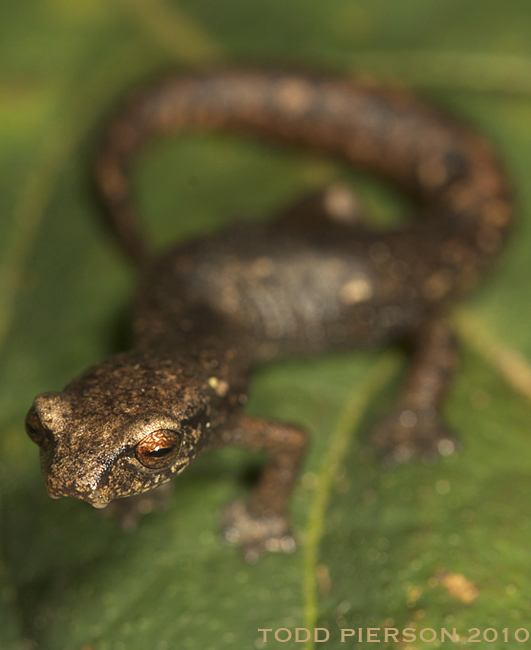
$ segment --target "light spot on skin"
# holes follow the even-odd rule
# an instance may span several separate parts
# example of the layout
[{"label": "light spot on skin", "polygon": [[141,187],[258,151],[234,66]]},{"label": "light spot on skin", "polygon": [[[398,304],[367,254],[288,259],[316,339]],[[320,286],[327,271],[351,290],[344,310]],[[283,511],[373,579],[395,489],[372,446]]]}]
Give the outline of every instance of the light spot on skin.
[{"label": "light spot on skin", "polygon": [[369,300],[373,295],[373,288],[370,282],[365,278],[355,278],[344,284],[340,289],[339,294],[341,302],[345,304],[353,304]]},{"label": "light spot on skin", "polygon": [[217,388],[215,390],[219,397],[225,397],[227,394],[229,390],[229,385],[226,381],[222,380],[218,383],[218,384]]},{"label": "light spot on skin", "polygon": [[339,222],[348,223],[353,223],[361,221],[362,209],[360,204],[352,192],[347,188],[339,184],[331,186],[326,192],[324,198],[324,207],[329,217]]},{"label": "light spot on skin", "polygon": [[413,411],[409,410],[405,410],[400,414],[399,419],[401,425],[407,428],[411,428],[416,425],[418,420],[417,416]]},{"label": "light spot on skin", "polygon": [[439,453],[443,456],[448,456],[452,455],[455,451],[456,447],[454,442],[451,439],[445,438],[439,441],[437,445],[437,449]]},{"label": "light spot on skin", "polygon": [[424,283],[422,289],[424,295],[428,300],[433,301],[439,300],[445,296],[451,288],[452,284],[452,279],[451,275],[448,271],[443,269],[431,275]]},{"label": "light spot on skin", "polygon": [[260,257],[253,263],[250,269],[251,273],[254,277],[261,278],[269,277],[274,273],[275,267],[274,262],[270,258],[266,257]]},{"label": "light spot on skin", "polygon": [[305,112],[313,103],[315,94],[311,85],[302,79],[296,78],[288,78],[281,81],[277,87],[276,97],[278,105],[284,110],[295,115],[299,115]]},{"label": "light spot on skin", "polygon": [[211,388],[213,388],[217,395],[221,397],[225,397],[229,390],[230,386],[225,380],[221,380],[214,376],[209,378],[208,382]]}]

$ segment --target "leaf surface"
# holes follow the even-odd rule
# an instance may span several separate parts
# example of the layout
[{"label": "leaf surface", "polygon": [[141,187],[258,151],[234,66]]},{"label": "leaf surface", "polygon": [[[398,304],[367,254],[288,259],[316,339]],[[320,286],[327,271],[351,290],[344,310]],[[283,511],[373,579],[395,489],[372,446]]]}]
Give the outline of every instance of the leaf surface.
[{"label": "leaf surface", "polygon": [[[519,647],[513,631],[530,626],[531,453],[529,400],[506,383],[516,370],[506,350],[531,359],[531,286],[528,275],[531,246],[529,166],[531,155],[531,6],[524,0],[327,0],[281,1],[215,0],[80,0],[21,0],[0,5],[0,344],[0,483],[1,487],[0,648],[11,650],[137,650],[263,648],[258,628],[328,627],[331,647],[340,647],[340,628],[382,627],[455,628],[465,636],[470,627],[510,629],[506,648]],[[239,449],[208,454],[177,481],[169,511],[147,515],[133,534],[122,534],[116,523],[75,500],[51,501],[45,493],[35,447],[23,433],[23,418],[35,393],[59,389],[85,367],[118,349],[135,278],[102,224],[90,184],[90,163],[107,114],[127,89],[163,70],[211,61],[248,65],[253,62],[289,63],[352,74],[359,67],[376,76],[401,78],[491,137],[501,151],[514,186],[520,220],[498,266],[464,307],[462,368],[448,403],[447,418],[463,439],[463,452],[429,467],[416,462],[391,470],[381,469],[364,442],[372,424],[392,400],[404,363],[395,353],[352,353],[272,364],[255,372],[248,411],[258,415],[298,422],[311,431],[312,447],[291,506],[300,547],[294,555],[269,555],[254,566],[245,566],[236,549],[219,544],[217,514],[226,502],[248,490],[245,477],[261,460]],[[139,203],[158,246],[211,231],[235,217],[262,218],[300,193],[339,178],[355,184],[377,223],[388,222],[403,209],[402,201],[386,188],[324,159],[221,136],[189,136],[155,144],[136,169]],[[478,597],[466,602],[446,586],[458,582]]]}]

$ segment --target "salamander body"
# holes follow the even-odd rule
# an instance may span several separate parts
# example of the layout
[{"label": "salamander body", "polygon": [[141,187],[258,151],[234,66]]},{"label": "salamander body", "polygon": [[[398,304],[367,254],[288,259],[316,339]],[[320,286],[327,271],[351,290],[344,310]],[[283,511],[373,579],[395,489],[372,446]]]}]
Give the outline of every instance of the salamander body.
[{"label": "salamander body", "polygon": [[[483,139],[402,90],[348,80],[277,71],[220,71],[171,77],[131,97],[110,124],[96,162],[97,183],[111,225],[122,248],[142,271],[134,318],[135,347],[94,366],[60,392],[40,394],[25,419],[29,436],[39,444],[47,488],[52,496],[75,496],[102,508],[112,500],[145,492],[181,473],[205,448],[236,443],[269,452],[271,457],[250,500],[230,505],[223,514],[226,537],[241,544],[250,560],[266,549],[289,550],[293,545],[285,509],[304,454],[307,436],[297,427],[244,415],[249,373],[257,362],[286,355],[408,340],[413,346],[412,366],[392,412],[374,430],[372,442],[383,455],[395,461],[454,450],[455,440],[438,415],[456,362],[455,343],[445,318],[449,305],[474,286],[500,250],[513,219],[508,183],[492,150]],[[417,205],[418,219],[408,228],[382,233],[372,231],[364,221],[355,197],[347,190],[333,186],[298,201],[271,220],[261,223],[236,223],[213,235],[181,245],[160,256],[151,253],[133,208],[128,174],[131,162],[154,136],[192,130],[220,130],[316,150],[376,174],[402,190]]]}]

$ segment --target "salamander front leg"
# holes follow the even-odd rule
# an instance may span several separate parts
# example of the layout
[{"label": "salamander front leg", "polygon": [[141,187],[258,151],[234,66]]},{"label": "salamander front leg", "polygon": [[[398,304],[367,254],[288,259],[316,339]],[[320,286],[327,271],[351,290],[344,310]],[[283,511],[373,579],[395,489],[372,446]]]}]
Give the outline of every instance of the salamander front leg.
[{"label": "salamander front leg", "polygon": [[267,450],[271,456],[251,497],[247,501],[239,500],[229,505],[222,513],[223,535],[228,542],[242,546],[246,561],[254,563],[264,551],[291,552],[296,546],[290,531],[289,521],[285,512],[290,495],[297,478],[307,445],[307,435],[301,430],[293,426],[258,418],[243,417],[237,427],[224,436],[224,443],[242,445],[257,451]]},{"label": "salamander front leg", "polygon": [[403,462],[415,456],[427,458],[440,454],[448,455],[454,452],[458,445],[453,433],[442,423],[440,412],[446,393],[458,361],[454,336],[445,321],[435,320],[427,324],[420,332],[410,371],[397,403],[389,415],[376,428],[372,436],[371,441],[376,450],[388,461],[392,463]]}]

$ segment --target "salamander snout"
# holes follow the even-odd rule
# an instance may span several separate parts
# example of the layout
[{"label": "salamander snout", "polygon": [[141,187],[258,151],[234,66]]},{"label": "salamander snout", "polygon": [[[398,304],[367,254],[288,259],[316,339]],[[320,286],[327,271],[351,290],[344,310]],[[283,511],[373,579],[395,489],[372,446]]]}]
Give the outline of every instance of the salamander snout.
[{"label": "salamander snout", "polygon": [[39,394],[27,414],[25,422],[26,431],[31,440],[40,447],[42,469],[46,477],[46,487],[50,497],[72,496],[86,501],[99,508],[107,506],[109,500],[100,488],[106,464],[99,459],[97,463],[91,463],[89,459],[85,459],[71,447],[76,445],[71,436],[65,435],[65,430],[71,411],[69,400],[63,393],[55,392]]}]

